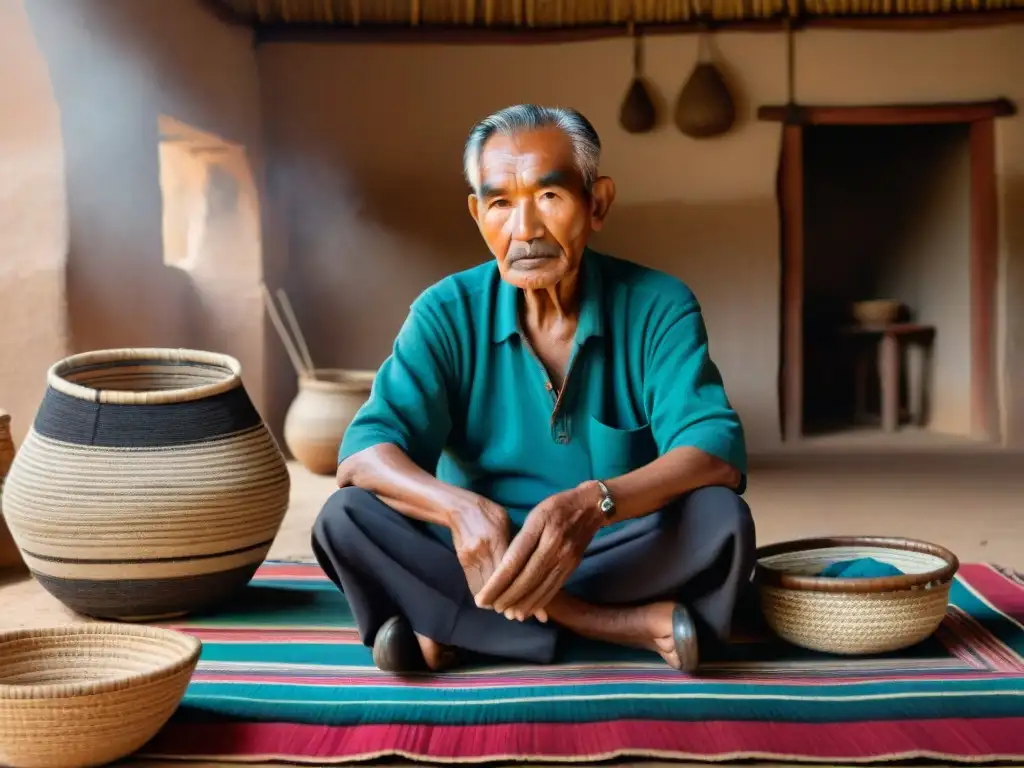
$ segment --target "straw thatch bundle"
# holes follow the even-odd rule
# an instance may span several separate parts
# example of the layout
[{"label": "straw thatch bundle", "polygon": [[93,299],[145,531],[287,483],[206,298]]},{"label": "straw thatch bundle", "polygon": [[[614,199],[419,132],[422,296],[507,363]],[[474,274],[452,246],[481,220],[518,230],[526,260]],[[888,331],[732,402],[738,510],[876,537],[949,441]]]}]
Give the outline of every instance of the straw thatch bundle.
[{"label": "straw thatch bundle", "polygon": [[1024,9],[1024,0],[213,0],[247,22],[257,24],[317,24],[339,26],[374,25],[405,26],[413,25],[459,27],[566,28],[596,26],[625,25],[631,20],[640,25],[681,24],[701,20],[725,22],[767,20],[787,16],[808,18],[823,17],[931,15]]}]

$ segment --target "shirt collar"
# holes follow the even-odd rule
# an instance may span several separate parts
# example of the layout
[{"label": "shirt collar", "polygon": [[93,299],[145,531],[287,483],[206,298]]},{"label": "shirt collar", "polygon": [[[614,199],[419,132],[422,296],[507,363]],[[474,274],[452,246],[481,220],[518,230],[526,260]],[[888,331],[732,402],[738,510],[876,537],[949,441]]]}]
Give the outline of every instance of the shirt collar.
[{"label": "shirt collar", "polygon": [[[576,335],[576,343],[581,346],[589,338],[602,336],[604,332],[604,309],[603,278],[599,255],[586,248],[581,260],[581,284],[580,313]],[[518,308],[520,290],[502,279],[498,276],[499,281],[492,340],[496,343],[504,342],[514,335],[520,334]]]}]

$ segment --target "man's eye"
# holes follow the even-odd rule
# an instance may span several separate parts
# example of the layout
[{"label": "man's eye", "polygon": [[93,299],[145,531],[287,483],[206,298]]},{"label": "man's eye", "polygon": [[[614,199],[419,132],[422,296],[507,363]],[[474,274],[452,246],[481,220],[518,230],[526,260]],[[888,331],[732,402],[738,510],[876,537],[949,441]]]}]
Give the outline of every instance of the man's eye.
[{"label": "man's eye", "polygon": [[551,200],[557,198],[557,193],[549,191],[543,193],[541,197],[546,200]]},{"label": "man's eye", "polygon": [[502,199],[498,199],[491,202],[491,207],[505,208],[509,206],[509,201]]}]

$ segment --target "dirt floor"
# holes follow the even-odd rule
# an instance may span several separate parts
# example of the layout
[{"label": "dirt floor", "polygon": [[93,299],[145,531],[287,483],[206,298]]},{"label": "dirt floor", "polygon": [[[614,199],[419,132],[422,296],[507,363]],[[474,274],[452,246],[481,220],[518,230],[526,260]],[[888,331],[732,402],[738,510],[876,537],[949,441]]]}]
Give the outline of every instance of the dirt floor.
[{"label": "dirt floor", "polygon": [[[753,457],[747,497],[757,522],[759,544],[787,539],[821,535],[891,535],[925,539],[951,548],[964,562],[989,561],[1024,570],[1024,455],[992,451],[962,444],[920,440],[911,435],[880,453],[876,438],[870,436],[842,442],[824,440],[766,457]],[[297,465],[292,465],[292,505],[269,557],[276,559],[310,559],[309,530],[318,510],[334,487],[333,478],[312,475]],[[83,621],[62,607],[31,580],[14,574],[0,579],[0,629],[43,626]]]}]

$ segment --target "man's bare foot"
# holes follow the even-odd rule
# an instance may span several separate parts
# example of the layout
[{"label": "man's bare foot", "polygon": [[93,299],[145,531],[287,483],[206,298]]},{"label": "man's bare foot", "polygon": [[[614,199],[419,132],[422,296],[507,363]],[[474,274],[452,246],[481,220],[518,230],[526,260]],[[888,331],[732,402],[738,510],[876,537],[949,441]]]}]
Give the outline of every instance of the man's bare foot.
[{"label": "man's bare foot", "polygon": [[691,671],[695,668],[698,660],[696,641],[689,615],[675,603],[667,601],[636,607],[611,607],[590,605],[561,592],[547,607],[548,616],[558,624],[582,636],[615,644],[639,648],[656,652],[671,666],[676,669]]},{"label": "man's bare foot", "polygon": [[420,647],[427,668],[432,671],[441,671],[454,665],[457,659],[455,651],[449,646],[443,645],[427,637],[416,633],[415,637]]},{"label": "man's bare foot", "polygon": [[669,602],[660,602],[634,609],[638,614],[638,620],[647,628],[643,634],[646,639],[646,649],[657,652],[671,666],[676,669],[681,669],[682,664],[676,645],[673,629],[673,616],[675,608],[675,603]]}]

